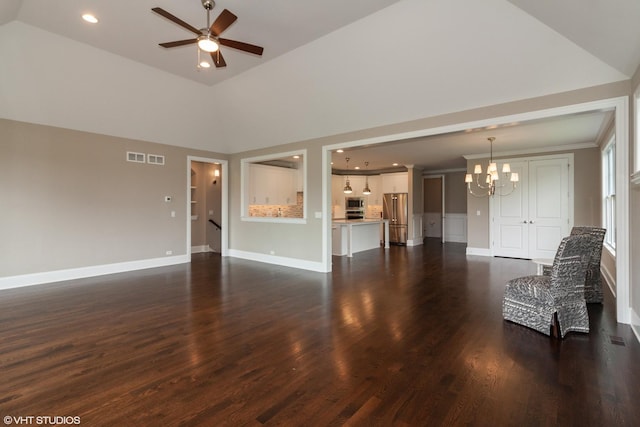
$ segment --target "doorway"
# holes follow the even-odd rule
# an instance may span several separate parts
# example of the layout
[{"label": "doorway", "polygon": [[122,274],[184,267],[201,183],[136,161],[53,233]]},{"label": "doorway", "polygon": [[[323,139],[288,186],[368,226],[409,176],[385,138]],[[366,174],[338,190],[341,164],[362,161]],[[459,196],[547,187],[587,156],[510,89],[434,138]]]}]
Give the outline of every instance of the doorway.
[{"label": "doorway", "polygon": [[187,158],[188,171],[187,179],[187,252],[189,256],[196,253],[211,252],[227,256],[227,205],[226,162],[221,160],[192,157]]},{"label": "doorway", "polygon": [[424,193],[423,197],[424,203],[424,217],[423,222],[424,226],[423,235],[428,238],[439,238],[444,244],[445,238],[445,188],[444,175],[434,175],[424,177]]}]

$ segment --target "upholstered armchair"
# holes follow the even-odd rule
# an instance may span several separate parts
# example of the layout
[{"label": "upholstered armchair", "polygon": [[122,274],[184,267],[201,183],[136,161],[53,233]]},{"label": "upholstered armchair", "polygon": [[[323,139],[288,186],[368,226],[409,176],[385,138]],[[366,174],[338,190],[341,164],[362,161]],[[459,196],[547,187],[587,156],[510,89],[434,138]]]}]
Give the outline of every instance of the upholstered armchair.
[{"label": "upholstered armchair", "polygon": [[[586,226],[573,227],[570,234],[575,235],[589,234],[596,238],[591,242],[593,246],[585,277],[585,299],[587,303],[602,303],[603,299],[602,280],[600,268],[603,244],[606,232],[605,228]],[[551,275],[551,267],[544,267],[543,272],[544,275]]]},{"label": "upholstered armchair", "polygon": [[592,250],[594,237],[589,234],[566,236],[561,242],[551,267],[550,275],[536,275],[517,278],[509,281],[505,288],[503,302],[503,319],[523,325],[547,335],[558,335],[563,338],[570,331],[589,333],[589,321],[584,292],[585,276]]}]

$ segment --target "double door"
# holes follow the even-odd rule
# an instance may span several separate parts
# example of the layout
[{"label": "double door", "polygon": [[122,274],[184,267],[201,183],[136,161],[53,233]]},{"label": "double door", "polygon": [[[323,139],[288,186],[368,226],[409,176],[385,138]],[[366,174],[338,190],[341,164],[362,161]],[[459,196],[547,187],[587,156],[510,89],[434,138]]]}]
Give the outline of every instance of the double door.
[{"label": "double door", "polygon": [[533,160],[522,160],[510,162],[512,171],[519,173],[520,181],[517,188],[509,195],[492,197],[491,203],[492,255],[518,258],[553,258],[561,239],[569,233],[571,195],[569,169],[569,158],[564,157]]}]

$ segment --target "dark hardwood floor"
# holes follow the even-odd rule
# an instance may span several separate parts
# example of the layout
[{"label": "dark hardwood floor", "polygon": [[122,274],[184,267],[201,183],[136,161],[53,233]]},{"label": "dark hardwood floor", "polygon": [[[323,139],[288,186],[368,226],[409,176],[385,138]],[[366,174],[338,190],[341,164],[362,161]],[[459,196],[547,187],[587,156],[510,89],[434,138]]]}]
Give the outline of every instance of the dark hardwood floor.
[{"label": "dark hardwood floor", "polygon": [[501,319],[501,298],[506,280],[536,271],[529,261],[465,256],[465,245],[428,242],[425,246],[366,251],[351,259],[334,257],[334,272],[326,275],[207,254],[196,255],[190,264],[10,290],[0,291],[0,416],[5,417],[78,416],[83,426],[270,425],[299,426],[361,425],[400,426],[640,426],[640,346],[628,326],[615,323],[614,301],[607,290],[605,304],[589,306],[591,334],[570,333],[562,342]]}]

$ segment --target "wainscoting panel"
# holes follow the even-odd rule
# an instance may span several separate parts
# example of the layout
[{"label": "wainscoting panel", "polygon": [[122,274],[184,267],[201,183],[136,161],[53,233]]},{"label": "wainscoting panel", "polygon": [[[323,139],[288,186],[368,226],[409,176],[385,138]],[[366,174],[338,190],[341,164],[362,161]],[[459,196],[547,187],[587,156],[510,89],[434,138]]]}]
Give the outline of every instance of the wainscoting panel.
[{"label": "wainscoting panel", "polygon": [[456,214],[450,213],[445,215],[445,242],[454,242],[467,243],[467,214]]},{"label": "wainscoting panel", "polygon": [[441,238],[442,236],[441,217],[441,213],[437,212],[428,212],[424,214],[424,219],[425,237],[432,238]]}]

